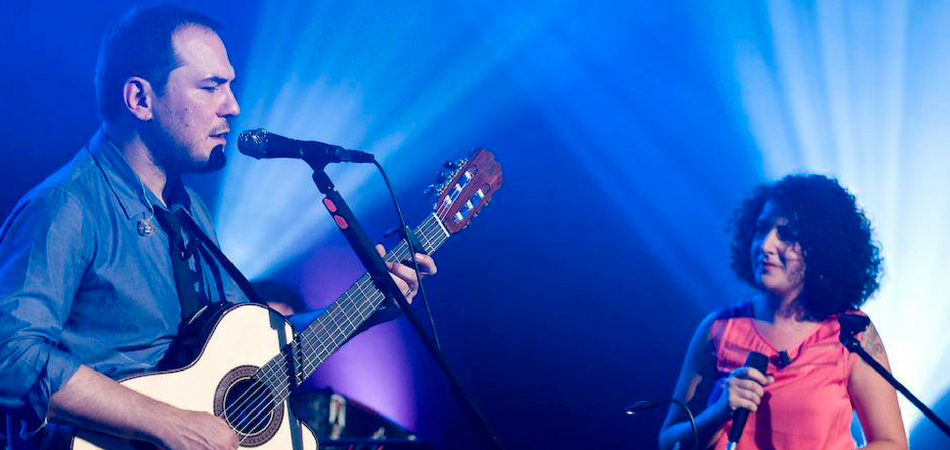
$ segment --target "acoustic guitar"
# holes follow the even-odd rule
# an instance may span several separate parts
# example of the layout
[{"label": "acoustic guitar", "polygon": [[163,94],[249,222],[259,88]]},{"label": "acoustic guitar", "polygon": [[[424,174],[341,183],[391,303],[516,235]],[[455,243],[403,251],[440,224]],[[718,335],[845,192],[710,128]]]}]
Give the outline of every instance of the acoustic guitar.
[{"label": "acoustic guitar", "polygon": [[[313,432],[298,421],[289,407],[289,395],[386,302],[386,297],[368,275],[364,275],[303,331],[296,333],[281,315],[261,305],[248,303],[227,306],[217,311],[200,313],[208,318],[190,336],[182,336],[175,347],[181,359],[189,362],[174,370],[147,373],[122,380],[121,384],[147,396],[183,409],[209,412],[224,419],[238,435],[242,448],[314,450],[319,446]],[[433,189],[438,195],[433,211],[413,232],[429,255],[442,246],[450,236],[465,228],[489,201],[503,182],[501,167],[488,150],[478,148],[469,159],[446,164],[454,171],[446,172],[444,181]],[[154,448],[148,443],[127,440],[88,430],[77,430],[65,441],[74,450],[100,449],[109,450]],[[386,261],[402,261],[410,259],[409,246],[402,240],[386,256]]]}]

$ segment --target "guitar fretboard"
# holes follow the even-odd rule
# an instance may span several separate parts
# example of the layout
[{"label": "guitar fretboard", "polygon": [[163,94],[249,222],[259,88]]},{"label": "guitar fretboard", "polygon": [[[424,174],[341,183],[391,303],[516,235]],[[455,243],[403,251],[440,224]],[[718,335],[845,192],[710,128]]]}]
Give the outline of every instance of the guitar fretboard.
[{"label": "guitar fretboard", "polygon": [[[297,336],[295,340],[284,347],[280,354],[261,367],[253,377],[266,383],[272,390],[275,403],[286,400],[294,388],[302,382],[334,352],[354,334],[359,328],[383,303],[385,296],[376,286],[369,274],[364,274],[322,314]],[[434,212],[413,231],[422,246],[423,253],[430,254],[443,245],[450,235]],[[410,246],[402,239],[384,258],[389,262],[405,261],[411,259]]]}]

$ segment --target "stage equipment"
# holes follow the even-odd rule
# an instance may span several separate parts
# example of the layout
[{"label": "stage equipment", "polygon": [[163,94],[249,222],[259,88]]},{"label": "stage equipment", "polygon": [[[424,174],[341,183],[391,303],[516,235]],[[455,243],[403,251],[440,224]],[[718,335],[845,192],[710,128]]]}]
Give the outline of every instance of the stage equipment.
[{"label": "stage equipment", "polygon": [[866,329],[870,323],[870,319],[866,316],[854,314],[842,314],[837,318],[841,327],[839,338],[843,345],[852,353],[856,353],[882,377],[914,405],[945,434],[950,438],[950,427],[928,407],[908,390],[905,386],[898,381],[880,364],[869,354],[863,348],[856,335]]},{"label": "stage equipment", "polygon": [[299,419],[310,427],[319,441],[321,450],[342,449],[431,449],[431,444],[419,441],[414,433],[363,404],[333,391],[329,388],[315,390],[305,390],[294,394],[291,399],[291,404]]}]

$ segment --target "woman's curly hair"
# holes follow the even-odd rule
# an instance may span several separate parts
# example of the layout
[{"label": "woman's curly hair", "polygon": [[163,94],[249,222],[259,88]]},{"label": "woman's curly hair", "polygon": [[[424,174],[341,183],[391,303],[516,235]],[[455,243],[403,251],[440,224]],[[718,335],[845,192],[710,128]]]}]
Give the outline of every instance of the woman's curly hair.
[{"label": "woman's curly hair", "polygon": [[820,321],[831,315],[857,309],[878,289],[883,263],[879,247],[873,240],[871,226],[863,211],[856,203],[855,197],[832,178],[813,174],[786,176],[778,182],[757,187],[735,212],[729,227],[733,235],[731,244],[732,268],[738,278],[758,288],[752,268],[751,246],[756,230],[756,222],[766,202],[771,201],[789,222],[781,239],[799,243],[803,251],[805,266],[804,288],[799,299],[807,316]]}]

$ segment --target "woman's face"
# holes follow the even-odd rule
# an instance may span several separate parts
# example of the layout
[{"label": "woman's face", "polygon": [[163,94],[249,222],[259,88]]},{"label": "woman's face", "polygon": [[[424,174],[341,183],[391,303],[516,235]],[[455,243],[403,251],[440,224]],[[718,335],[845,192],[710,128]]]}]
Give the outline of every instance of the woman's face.
[{"label": "woman's face", "polygon": [[789,221],[772,201],[767,201],[757,219],[755,231],[750,250],[754,277],[757,285],[785,300],[797,297],[804,287],[805,262],[801,247],[793,238],[787,226]]}]

